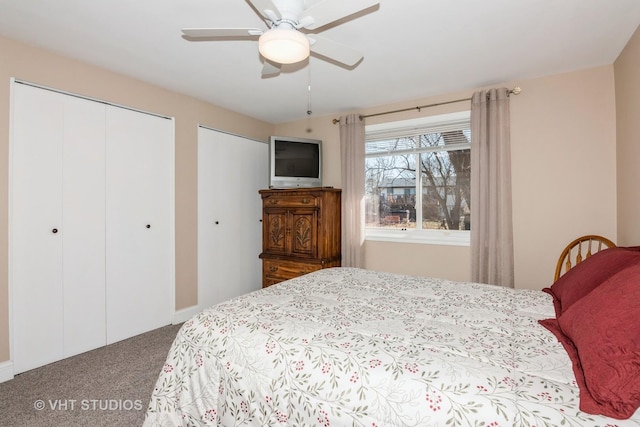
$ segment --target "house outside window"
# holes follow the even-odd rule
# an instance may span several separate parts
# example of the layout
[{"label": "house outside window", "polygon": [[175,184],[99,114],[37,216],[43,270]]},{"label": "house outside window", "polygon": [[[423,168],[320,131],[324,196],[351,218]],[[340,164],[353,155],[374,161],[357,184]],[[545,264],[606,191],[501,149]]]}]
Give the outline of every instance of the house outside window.
[{"label": "house outside window", "polygon": [[365,237],[369,240],[375,240],[455,245],[468,245],[471,225],[470,196],[470,155],[471,151],[470,136],[470,112],[466,111],[405,121],[366,126],[365,193]]}]

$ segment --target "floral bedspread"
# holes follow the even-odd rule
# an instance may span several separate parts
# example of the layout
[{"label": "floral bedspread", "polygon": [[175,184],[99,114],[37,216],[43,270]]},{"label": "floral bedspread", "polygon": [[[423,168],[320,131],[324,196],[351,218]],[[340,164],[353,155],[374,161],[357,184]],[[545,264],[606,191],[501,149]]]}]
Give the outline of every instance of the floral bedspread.
[{"label": "floral bedspread", "polygon": [[185,323],[176,337],[152,395],[144,426],[363,426],[374,427],[407,426],[640,426],[640,411],[630,420],[617,420],[579,412],[577,388],[568,356],[554,336],[536,321],[555,316],[550,295],[539,291],[517,290],[488,285],[400,275],[349,268],[335,268],[323,270],[266,288],[209,308]]}]

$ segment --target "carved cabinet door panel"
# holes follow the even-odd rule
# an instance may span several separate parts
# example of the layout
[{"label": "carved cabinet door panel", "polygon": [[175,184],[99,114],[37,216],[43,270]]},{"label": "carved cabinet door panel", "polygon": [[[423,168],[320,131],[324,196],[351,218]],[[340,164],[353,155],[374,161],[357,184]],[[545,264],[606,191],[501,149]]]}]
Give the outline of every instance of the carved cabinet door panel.
[{"label": "carved cabinet door panel", "polygon": [[265,212],[263,220],[265,222],[263,240],[263,252],[267,252],[273,254],[279,254],[286,255],[287,253],[288,217],[288,212],[285,210],[275,209],[271,209]]},{"label": "carved cabinet door panel", "polygon": [[297,209],[290,212],[291,225],[290,236],[291,241],[290,254],[295,256],[313,258],[317,257],[317,211],[313,209]]}]

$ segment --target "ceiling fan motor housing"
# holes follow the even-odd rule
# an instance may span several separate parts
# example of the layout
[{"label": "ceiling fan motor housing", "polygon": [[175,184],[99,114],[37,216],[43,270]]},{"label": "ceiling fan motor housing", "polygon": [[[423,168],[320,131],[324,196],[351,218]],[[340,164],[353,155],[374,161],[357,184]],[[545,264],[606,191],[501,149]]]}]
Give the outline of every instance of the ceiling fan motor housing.
[{"label": "ceiling fan motor housing", "polygon": [[273,4],[277,9],[276,14],[279,12],[280,15],[279,22],[274,22],[274,24],[278,24],[281,22],[291,24],[296,28],[299,28],[298,23],[299,18],[305,8],[304,6],[305,0],[273,0]]}]

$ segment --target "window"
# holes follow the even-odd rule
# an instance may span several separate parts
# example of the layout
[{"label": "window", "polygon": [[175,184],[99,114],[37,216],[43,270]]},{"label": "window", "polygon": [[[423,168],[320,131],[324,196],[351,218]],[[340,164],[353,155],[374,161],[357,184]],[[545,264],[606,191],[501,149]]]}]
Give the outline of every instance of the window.
[{"label": "window", "polygon": [[406,241],[447,244],[468,245],[471,223],[470,200],[470,118],[469,111],[406,121],[366,126],[365,193],[365,234],[367,239],[375,240]]}]

